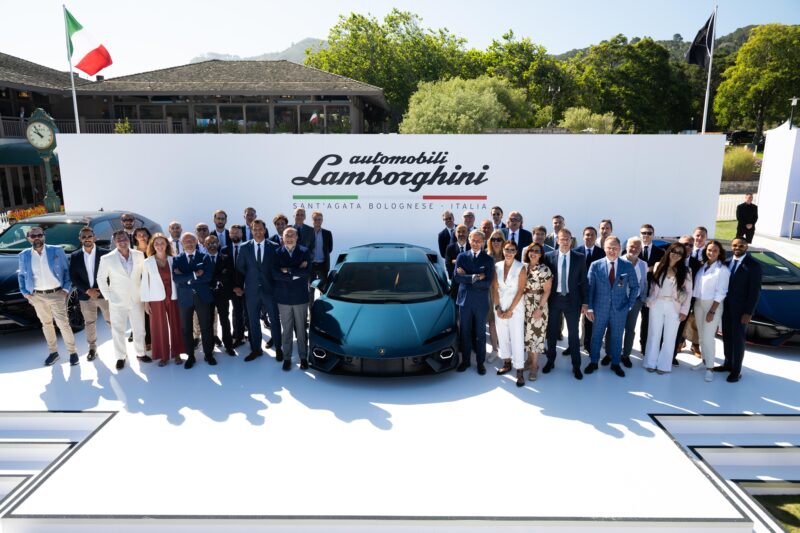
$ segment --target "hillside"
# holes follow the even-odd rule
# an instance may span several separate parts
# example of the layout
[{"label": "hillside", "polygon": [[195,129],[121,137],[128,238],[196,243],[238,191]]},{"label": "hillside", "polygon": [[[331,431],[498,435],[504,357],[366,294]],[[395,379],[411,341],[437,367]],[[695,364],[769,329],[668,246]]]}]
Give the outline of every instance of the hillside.
[{"label": "hillside", "polygon": [[296,43],[294,43],[283,51],[266,53],[255,56],[244,57],[232,54],[224,54],[213,52],[208,52],[190,59],[190,63],[196,63],[204,61],[216,59],[221,60],[286,60],[301,64],[305,61],[305,50],[309,48],[317,48],[326,46],[323,40],[312,38],[306,38]]}]

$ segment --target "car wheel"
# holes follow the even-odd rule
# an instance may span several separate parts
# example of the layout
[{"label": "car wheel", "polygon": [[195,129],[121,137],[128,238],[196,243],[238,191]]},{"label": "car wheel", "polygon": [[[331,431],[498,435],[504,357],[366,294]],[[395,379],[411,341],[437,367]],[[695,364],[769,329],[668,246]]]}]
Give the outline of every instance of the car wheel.
[{"label": "car wheel", "polygon": [[67,303],[68,318],[70,326],[73,332],[78,332],[84,329],[85,325],[84,318],[81,311],[77,290],[73,289],[70,293]]}]

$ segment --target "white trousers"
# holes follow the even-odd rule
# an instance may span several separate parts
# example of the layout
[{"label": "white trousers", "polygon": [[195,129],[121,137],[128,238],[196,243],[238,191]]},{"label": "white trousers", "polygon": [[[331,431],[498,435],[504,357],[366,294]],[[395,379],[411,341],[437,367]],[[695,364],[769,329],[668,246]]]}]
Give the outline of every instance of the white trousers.
[{"label": "white trousers", "polygon": [[527,356],[525,351],[524,340],[525,315],[524,306],[519,305],[514,311],[510,319],[500,319],[495,312],[495,323],[498,337],[499,351],[500,357],[507,359],[511,358],[513,367],[517,370],[523,370]]},{"label": "white trousers", "polygon": [[678,327],[680,322],[678,313],[675,309],[673,301],[658,299],[649,311],[649,319],[648,336],[644,366],[648,368],[654,368],[666,372],[671,372]]},{"label": "white trousers", "polygon": [[127,323],[130,322],[133,335],[134,346],[137,356],[141,355],[145,355],[145,342],[144,307],[142,303],[132,303],[128,306],[112,305],[109,306],[109,312],[114,348],[117,359],[127,359],[127,337],[126,333]]},{"label": "white trousers", "polygon": [[715,362],[715,336],[721,321],[722,311],[722,305],[719,305],[711,322],[706,322],[706,316],[713,304],[715,300],[696,300],[694,306],[694,315],[704,362],[707,369],[712,369]]}]

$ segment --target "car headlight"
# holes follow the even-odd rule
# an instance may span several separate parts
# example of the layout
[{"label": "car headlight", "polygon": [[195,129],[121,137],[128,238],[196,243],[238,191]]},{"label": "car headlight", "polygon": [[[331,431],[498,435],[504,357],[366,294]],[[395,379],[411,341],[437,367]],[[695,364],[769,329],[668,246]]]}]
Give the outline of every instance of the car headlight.
[{"label": "car headlight", "polygon": [[312,324],[311,328],[314,333],[325,339],[338,345],[342,344],[341,340],[326,331],[318,326],[319,325]]},{"label": "car headlight", "polygon": [[446,328],[440,332],[424,341],[424,344],[428,344],[433,343],[445,338],[450,335],[455,331],[455,327],[449,326],[451,327]]}]

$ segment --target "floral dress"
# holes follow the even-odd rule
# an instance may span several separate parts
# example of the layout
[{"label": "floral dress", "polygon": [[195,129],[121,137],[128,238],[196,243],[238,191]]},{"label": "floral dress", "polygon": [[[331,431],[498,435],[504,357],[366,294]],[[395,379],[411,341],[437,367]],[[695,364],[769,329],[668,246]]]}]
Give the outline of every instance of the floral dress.
[{"label": "floral dress", "polygon": [[[528,268],[524,298],[525,304],[525,348],[527,352],[543,353],[546,334],[548,315],[548,305],[546,301],[542,301],[545,283],[553,277],[549,268],[543,264],[539,264],[532,270]],[[536,309],[541,309],[543,315],[538,319],[534,319],[533,314]]]}]

